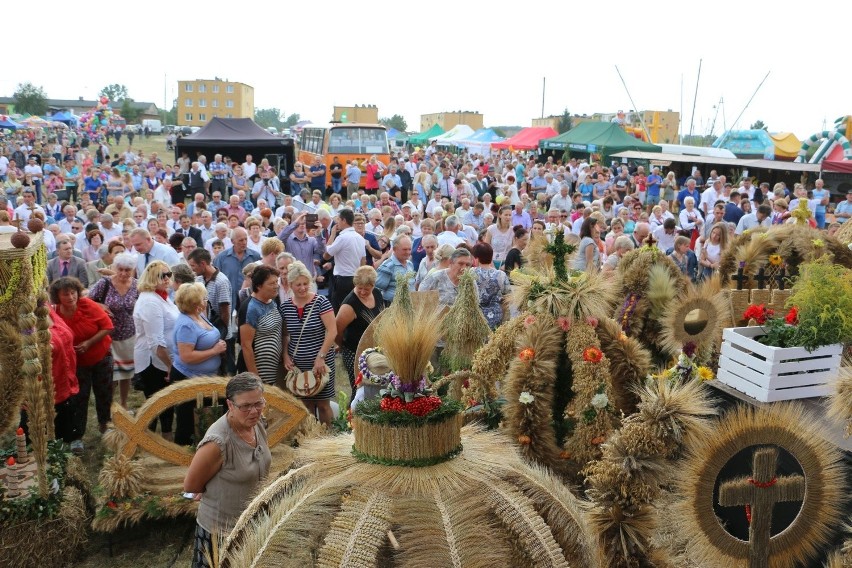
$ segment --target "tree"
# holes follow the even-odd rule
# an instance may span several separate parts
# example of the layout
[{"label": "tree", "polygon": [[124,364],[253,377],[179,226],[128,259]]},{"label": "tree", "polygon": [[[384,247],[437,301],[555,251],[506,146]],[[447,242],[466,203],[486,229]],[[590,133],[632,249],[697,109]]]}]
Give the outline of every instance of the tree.
[{"label": "tree", "polygon": [[128,90],[126,86],[121,84],[112,84],[106,86],[100,90],[97,97],[105,96],[112,102],[119,102],[128,98]]},{"label": "tree", "polygon": [[567,108],[565,108],[560,118],[557,127],[558,134],[562,134],[569,131],[573,128],[573,122],[570,114]]},{"label": "tree", "polygon": [[257,124],[263,128],[274,127],[277,129],[281,129],[285,123],[281,120],[282,112],[277,108],[269,108],[267,109],[255,109],[255,114],[254,119]]},{"label": "tree", "polygon": [[121,116],[125,119],[128,124],[132,124],[138,122],[139,113],[138,109],[135,108],[132,103],[135,102],[130,98],[124,98],[121,105],[120,112]]},{"label": "tree", "polygon": [[178,110],[177,105],[177,100],[175,99],[171,108],[166,114],[165,120],[165,124],[177,125]]},{"label": "tree", "polygon": [[300,115],[297,113],[293,113],[288,116],[284,122],[284,127],[289,128],[295,126],[300,120]]},{"label": "tree", "polygon": [[767,130],[768,128],[764,123],[763,121],[758,119],[757,121],[750,126],[750,129],[755,130]]},{"label": "tree", "polygon": [[401,115],[396,114],[389,118],[380,118],[379,123],[389,128],[393,128],[401,132],[405,132],[407,129],[407,123]]},{"label": "tree", "polygon": [[19,83],[12,97],[15,101],[15,112],[23,114],[28,113],[32,115],[45,115],[48,109],[47,100],[47,95],[42,87],[37,87],[29,82],[24,83]]}]

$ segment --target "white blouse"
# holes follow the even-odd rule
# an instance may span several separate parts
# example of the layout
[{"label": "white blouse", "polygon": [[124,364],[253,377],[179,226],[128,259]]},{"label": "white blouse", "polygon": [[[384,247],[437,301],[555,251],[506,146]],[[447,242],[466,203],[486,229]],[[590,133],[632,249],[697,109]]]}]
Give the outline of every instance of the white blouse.
[{"label": "white blouse", "polygon": [[141,292],[134,308],[133,316],[136,333],[136,340],[134,348],[134,366],[138,374],[143,371],[151,364],[163,371],[169,371],[166,362],[162,361],[157,354],[157,347],[164,346],[174,358],[176,347],[174,336],[175,323],[180,311],[171,300],[164,300],[154,292]]}]

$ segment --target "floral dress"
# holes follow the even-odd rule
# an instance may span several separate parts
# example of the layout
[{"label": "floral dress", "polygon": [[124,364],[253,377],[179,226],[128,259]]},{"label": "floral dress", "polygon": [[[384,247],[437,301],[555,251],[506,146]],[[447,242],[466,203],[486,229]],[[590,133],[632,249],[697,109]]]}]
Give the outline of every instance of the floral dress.
[{"label": "floral dress", "polygon": [[478,268],[471,269],[479,292],[479,304],[489,326],[493,330],[503,321],[503,297],[510,292],[511,288],[508,276],[502,271],[495,268]]}]

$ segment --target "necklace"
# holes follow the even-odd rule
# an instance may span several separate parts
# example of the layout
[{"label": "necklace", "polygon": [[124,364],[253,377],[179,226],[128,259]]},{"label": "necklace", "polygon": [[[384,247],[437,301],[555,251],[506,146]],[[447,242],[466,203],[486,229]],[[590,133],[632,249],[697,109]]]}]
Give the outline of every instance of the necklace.
[{"label": "necklace", "polygon": [[252,447],[256,446],[257,442],[256,434],[254,428],[251,428],[250,432],[251,436],[247,437],[234,425],[233,421],[229,417],[229,422],[232,429],[241,439]]}]

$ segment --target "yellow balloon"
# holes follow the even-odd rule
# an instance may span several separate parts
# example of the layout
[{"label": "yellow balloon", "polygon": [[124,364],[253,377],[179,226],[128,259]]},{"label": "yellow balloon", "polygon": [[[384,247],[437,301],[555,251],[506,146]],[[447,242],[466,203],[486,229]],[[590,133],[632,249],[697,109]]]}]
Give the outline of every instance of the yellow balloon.
[{"label": "yellow balloon", "polygon": [[498,205],[502,204],[505,198],[503,195],[498,195],[495,200]]}]

